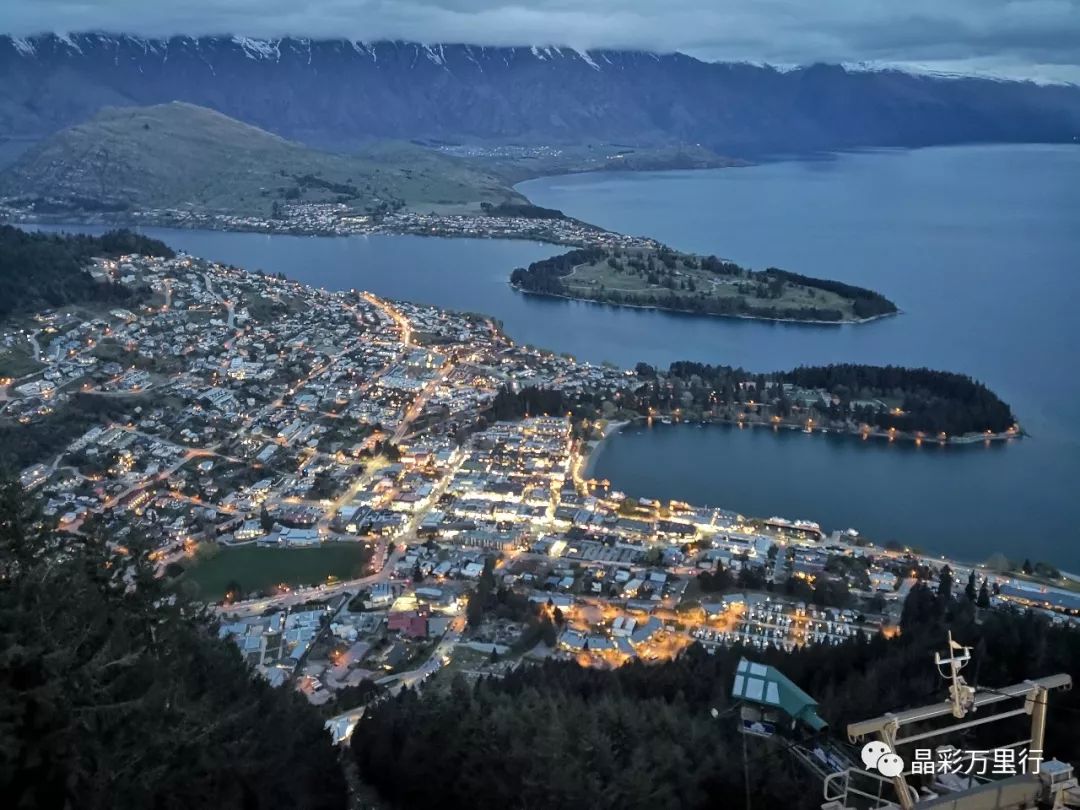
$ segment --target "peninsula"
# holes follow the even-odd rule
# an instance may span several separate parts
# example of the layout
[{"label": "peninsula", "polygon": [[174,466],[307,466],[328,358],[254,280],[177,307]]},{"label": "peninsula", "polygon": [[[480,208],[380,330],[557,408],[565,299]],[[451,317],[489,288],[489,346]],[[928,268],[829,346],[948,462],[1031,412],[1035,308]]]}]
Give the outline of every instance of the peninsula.
[{"label": "peninsula", "polygon": [[[21,597],[20,644],[60,644],[54,632],[40,633],[41,582],[61,571],[55,593],[68,615],[80,617],[81,577],[139,584],[107,591],[121,610],[192,618],[175,658],[184,662],[200,637],[230,663],[214,670],[260,677],[260,713],[290,731],[297,722],[271,708],[286,689],[292,714],[308,700],[311,753],[325,723],[337,742],[352,736],[357,761],[365,766],[392,707],[459,693],[458,674],[495,675],[480,683],[511,682],[537,647],[550,662],[522,672],[555,673],[572,661],[599,670],[636,662],[733,660],[749,647],[806,656],[891,646],[877,632],[901,619],[907,645],[918,604],[979,613],[988,627],[1015,606],[1035,605],[1064,623],[1076,609],[1074,583],[1049,564],[1026,560],[982,566],[872,543],[853,530],[831,532],[810,521],[746,516],[718,506],[627,497],[587,472],[589,448],[624,414],[664,413],[676,418],[787,407],[793,419],[817,409],[869,420],[874,407],[905,410],[912,425],[977,423],[1012,414],[987,389],[958,374],[863,366],[837,366],[767,375],[683,362],[665,371],[597,366],[515,343],[487,318],[350,291],[334,292],[173,252],[161,243],[122,232],[91,240],[1,229],[0,278],[18,293],[17,307],[0,317],[0,346],[33,361],[0,384],[0,466],[18,474],[19,484],[0,484],[0,515],[16,548],[37,549],[10,566]],[[219,600],[212,636],[205,635],[193,603]],[[171,645],[178,620],[153,624]],[[421,694],[404,702],[378,698],[407,688]],[[158,730],[162,710],[150,705],[145,725]],[[620,671],[636,678],[660,671],[633,665]],[[768,626],[750,611],[765,603],[773,615]],[[86,634],[68,621],[63,640]],[[991,642],[1017,633],[987,632]],[[120,568],[115,581],[97,573]]]},{"label": "peninsula", "polygon": [[756,272],[717,257],[681,253],[659,244],[641,247],[621,248],[593,247],[572,251],[512,271],[511,285],[523,292],[624,306],[652,308],[709,315],[826,323],[859,323],[898,313],[897,305],[875,291],[835,281],[813,278],[774,268]]}]

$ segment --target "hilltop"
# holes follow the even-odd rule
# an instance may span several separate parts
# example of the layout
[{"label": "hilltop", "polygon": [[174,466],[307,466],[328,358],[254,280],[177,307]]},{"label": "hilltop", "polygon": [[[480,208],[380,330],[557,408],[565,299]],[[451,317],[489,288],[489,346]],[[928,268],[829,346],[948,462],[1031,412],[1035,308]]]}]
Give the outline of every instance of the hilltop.
[{"label": "hilltop", "polygon": [[67,128],[30,149],[0,175],[0,195],[40,214],[97,213],[116,215],[158,209],[203,211],[240,216],[280,216],[288,207],[311,203],[341,204],[357,214],[374,214],[405,209],[432,211],[479,210],[480,203],[527,202],[493,176],[455,159],[406,143],[376,143],[360,155],[333,154],[317,151],[206,108],[179,101],[150,107],[107,107],[87,122]]},{"label": "hilltop", "polygon": [[[62,36],[48,34],[22,39],[0,36],[0,131],[15,139],[37,139],[88,118],[103,106],[139,106],[179,100],[210,107],[288,138],[327,148],[349,147],[374,138],[422,140],[433,145],[543,145],[563,148],[597,143],[632,147],[698,144],[716,154],[744,158],[783,153],[879,146],[901,147],[974,142],[1071,142],[1080,129],[1080,88],[978,78],[920,75],[894,70],[861,70],[823,63],[783,71],[766,65],[701,61],[685,54],[606,49],[583,51],[565,47],[507,47],[290,38],[262,40],[241,36],[142,38],[119,34],[79,33]],[[573,155],[571,165],[590,162]]]}]

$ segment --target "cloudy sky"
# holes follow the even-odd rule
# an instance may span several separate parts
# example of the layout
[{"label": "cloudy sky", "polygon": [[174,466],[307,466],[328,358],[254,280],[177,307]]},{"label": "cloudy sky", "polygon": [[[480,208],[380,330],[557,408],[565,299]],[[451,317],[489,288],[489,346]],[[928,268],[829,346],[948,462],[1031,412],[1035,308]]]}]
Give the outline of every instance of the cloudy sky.
[{"label": "cloudy sky", "polygon": [[44,31],[70,32],[100,30],[148,35],[234,33],[260,37],[289,35],[370,40],[389,38],[434,42],[519,45],[561,44],[578,48],[627,47],[666,51],[679,50],[704,59],[751,61],[787,65],[817,61],[860,62],[1052,80],[1080,81],[1080,0],[520,0],[514,3],[503,0],[1,0],[0,31],[20,35]]}]

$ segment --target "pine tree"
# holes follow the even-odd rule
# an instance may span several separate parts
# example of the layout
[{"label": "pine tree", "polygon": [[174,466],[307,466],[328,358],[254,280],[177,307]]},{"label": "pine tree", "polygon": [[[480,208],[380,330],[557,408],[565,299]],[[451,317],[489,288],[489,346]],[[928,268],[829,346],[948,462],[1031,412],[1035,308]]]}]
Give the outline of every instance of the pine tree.
[{"label": "pine tree", "polygon": [[968,581],[965,590],[965,594],[969,601],[975,602],[977,595],[976,575],[973,568],[969,575]]},{"label": "pine tree", "polygon": [[27,509],[25,495],[17,484],[0,485],[0,772],[0,793],[9,807],[71,807],[124,810],[156,806],[234,810],[302,807],[321,810],[345,806],[346,787],[321,717],[293,690],[276,690],[253,676],[233,644],[217,639],[202,608],[162,589],[145,550],[130,542],[128,555],[119,554],[100,537],[58,540]]},{"label": "pine tree", "polygon": [[946,565],[941,569],[939,576],[939,582],[937,592],[939,599],[944,602],[950,601],[952,597],[953,574],[950,566]]}]

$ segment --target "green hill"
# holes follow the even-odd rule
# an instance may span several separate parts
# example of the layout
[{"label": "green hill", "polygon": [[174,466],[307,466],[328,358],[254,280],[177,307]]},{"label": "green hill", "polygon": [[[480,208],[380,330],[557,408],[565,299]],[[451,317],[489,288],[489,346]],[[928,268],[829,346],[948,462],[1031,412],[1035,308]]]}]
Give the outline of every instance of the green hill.
[{"label": "green hill", "polygon": [[341,202],[359,213],[404,209],[449,211],[478,210],[480,203],[526,202],[492,174],[473,168],[465,162],[406,143],[382,143],[371,146],[366,154],[348,155],[316,151],[203,107],[176,102],[143,108],[106,108],[91,120],[61,131],[28,151],[0,175],[0,196],[41,213],[120,213],[167,208],[249,216],[270,216],[278,205]]}]

